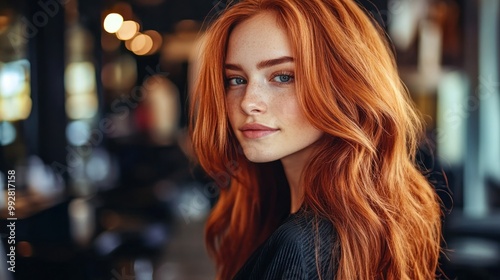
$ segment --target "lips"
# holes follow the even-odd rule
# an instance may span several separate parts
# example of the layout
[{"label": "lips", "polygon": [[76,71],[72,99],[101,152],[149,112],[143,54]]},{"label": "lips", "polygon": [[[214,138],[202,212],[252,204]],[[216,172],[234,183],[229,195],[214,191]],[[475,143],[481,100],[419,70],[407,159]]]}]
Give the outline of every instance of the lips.
[{"label": "lips", "polygon": [[251,139],[257,139],[271,134],[274,133],[279,130],[279,129],[268,127],[267,126],[256,123],[250,123],[242,126],[239,129],[242,133],[244,137]]}]

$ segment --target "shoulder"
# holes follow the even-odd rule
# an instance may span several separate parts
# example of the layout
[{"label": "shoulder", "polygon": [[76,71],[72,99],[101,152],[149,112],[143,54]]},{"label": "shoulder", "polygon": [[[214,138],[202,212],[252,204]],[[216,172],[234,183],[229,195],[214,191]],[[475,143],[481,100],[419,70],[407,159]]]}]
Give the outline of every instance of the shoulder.
[{"label": "shoulder", "polygon": [[301,249],[300,252],[306,257],[317,244],[319,248],[327,247],[332,248],[336,239],[336,233],[333,225],[327,220],[310,213],[301,211],[288,217],[284,222],[271,236],[267,242],[269,246],[273,246],[278,248],[289,247],[293,249]]},{"label": "shoulder", "polygon": [[329,221],[307,212],[302,211],[288,217],[282,224],[256,252],[252,256],[243,267],[238,274],[236,279],[319,279],[319,274],[324,279],[332,279],[336,268],[336,259],[339,252],[336,248],[337,240],[337,236],[334,227]]}]

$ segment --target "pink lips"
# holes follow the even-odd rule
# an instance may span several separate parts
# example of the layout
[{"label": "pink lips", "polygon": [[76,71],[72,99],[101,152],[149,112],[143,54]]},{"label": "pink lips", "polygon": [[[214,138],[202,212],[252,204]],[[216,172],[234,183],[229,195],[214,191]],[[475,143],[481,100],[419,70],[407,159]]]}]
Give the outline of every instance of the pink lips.
[{"label": "pink lips", "polygon": [[256,123],[250,123],[242,126],[239,129],[246,138],[255,139],[263,137],[278,131],[278,129],[272,128]]}]

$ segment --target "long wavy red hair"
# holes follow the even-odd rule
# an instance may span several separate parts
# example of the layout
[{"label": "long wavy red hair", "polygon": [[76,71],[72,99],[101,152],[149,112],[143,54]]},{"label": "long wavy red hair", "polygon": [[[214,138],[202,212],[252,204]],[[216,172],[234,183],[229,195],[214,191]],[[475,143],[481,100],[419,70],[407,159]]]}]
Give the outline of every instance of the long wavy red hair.
[{"label": "long wavy red hair", "polygon": [[236,4],[221,15],[207,31],[191,101],[190,130],[194,149],[201,165],[220,185],[220,196],[206,224],[206,242],[209,252],[216,261],[218,279],[231,279],[249,256],[277,227],[290,208],[288,185],[280,161],[263,164],[250,163],[244,156],[229,126],[225,101],[224,63],[228,39],[235,25],[261,12],[268,11],[275,13],[279,25],[287,32],[295,59],[295,85],[299,103],[310,123],[325,133],[302,174],[305,185],[304,207],[331,221],[338,233],[341,250],[336,279],[432,279],[436,277],[441,239],[441,212],[439,200],[435,192],[415,163],[415,154],[423,129],[423,125],[398,75],[393,56],[382,31],[353,0],[247,0]]}]

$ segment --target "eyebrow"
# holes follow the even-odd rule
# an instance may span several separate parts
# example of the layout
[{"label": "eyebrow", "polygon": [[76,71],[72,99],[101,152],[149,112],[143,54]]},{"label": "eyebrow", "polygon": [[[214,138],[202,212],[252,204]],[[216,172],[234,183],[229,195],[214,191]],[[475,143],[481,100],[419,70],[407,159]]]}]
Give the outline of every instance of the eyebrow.
[{"label": "eyebrow", "polygon": [[[262,61],[257,64],[257,69],[260,70],[264,68],[268,68],[273,66],[290,62],[294,62],[294,57],[284,56],[278,58],[266,60]],[[242,70],[241,66],[237,64],[225,64],[224,67],[225,69],[239,71],[237,70]]]}]

